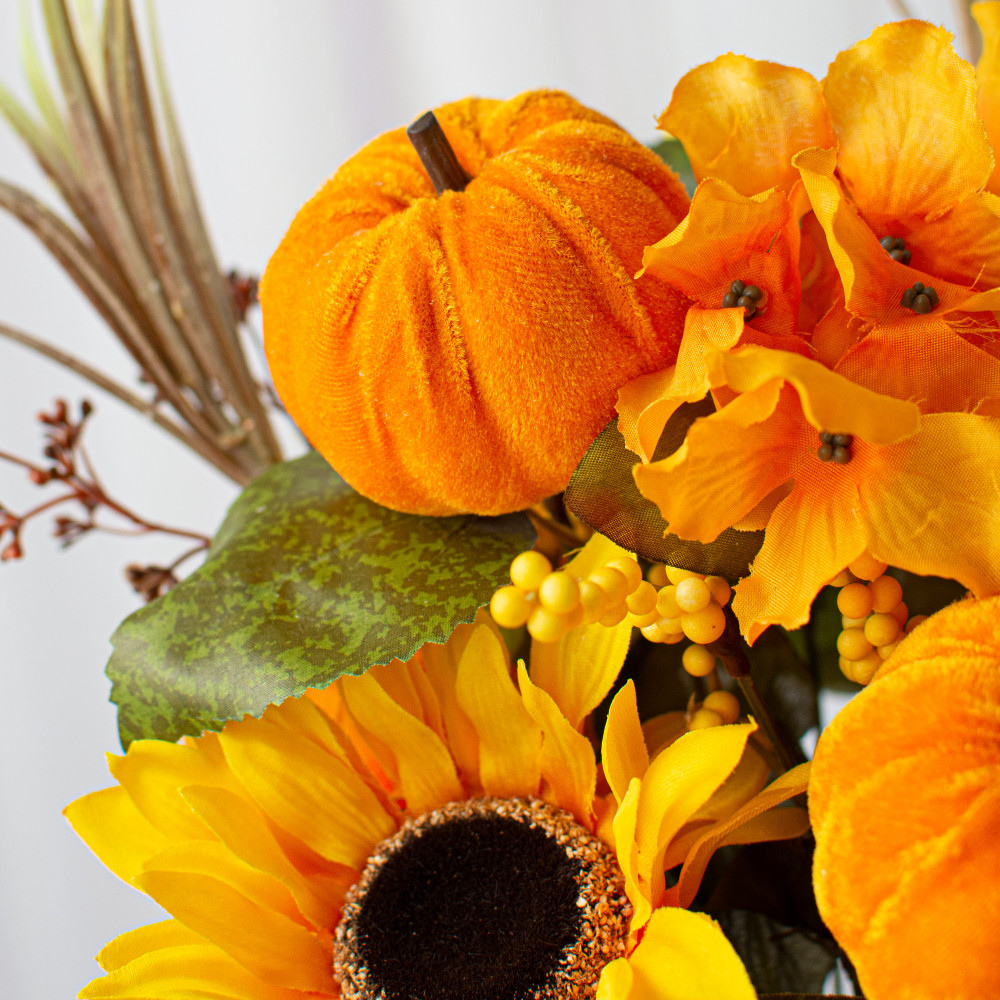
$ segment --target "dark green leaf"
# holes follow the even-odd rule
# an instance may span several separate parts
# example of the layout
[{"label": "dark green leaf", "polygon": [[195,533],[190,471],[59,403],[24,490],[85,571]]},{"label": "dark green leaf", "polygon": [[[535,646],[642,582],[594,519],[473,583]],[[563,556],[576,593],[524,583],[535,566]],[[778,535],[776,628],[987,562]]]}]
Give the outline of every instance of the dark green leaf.
[{"label": "dark green leaf", "polygon": [[651,144],[650,148],[670,167],[678,174],[679,178],[686,188],[689,195],[693,196],[697,183],[694,177],[689,159],[680,141],[672,136]]},{"label": "dark green leaf", "polygon": [[[670,533],[658,507],[640,494],[631,472],[638,459],[627,447],[614,419],[598,436],[574,472],[565,494],[565,503],[579,518],[625,548],[651,561],[659,561],[701,573],[718,575],[734,580],[748,575],[750,563],[763,542],[763,531],[744,532],[726,528],[711,545],[683,540]],[[653,457],[659,459],[673,453],[683,441],[688,427],[696,419],[714,411],[711,399],[696,403],[683,404],[666,425]]]},{"label": "dark green leaf", "polygon": [[748,653],[752,668],[752,676],[760,694],[778,724],[796,741],[806,732],[819,724],[816,686],[811,674],[797,653],[786,632],[776,627],[765,630]]},{"label": "dark green leaf", "polygon": [[762,993],[758,994],[758,1000],[863,1000],[865,999],[854,995],[836,994],[798,993],[783,992],[781,993]]},{"label": "dark green leaf", "polygon": [[372,665],[410,657],[425,641],[443,642],[458,623],[470,621],[502,581],[511,558],[534,542],[534,533],[526,516],[429,518],[395,512],[362,498],[341,480],[317,453],[268,469],[243,492],[227,514],[203,566],[173,590],[126,619],[113,636],[114,651],[108,666],[123,745],[141,736],[175,740],[250,713],[258,716],[268,704],[332,682],[340,675],[362,673]]}]

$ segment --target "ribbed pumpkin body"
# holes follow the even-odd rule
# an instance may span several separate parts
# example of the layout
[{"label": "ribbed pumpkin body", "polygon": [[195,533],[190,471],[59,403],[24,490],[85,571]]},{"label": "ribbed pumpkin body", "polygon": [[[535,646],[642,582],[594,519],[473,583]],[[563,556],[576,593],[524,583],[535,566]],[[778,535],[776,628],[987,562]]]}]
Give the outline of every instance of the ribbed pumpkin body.
[{"label": "ribbed pumpkin body", "polygon": [[436,192],[403,128],[378,138],[344,164],[297,216],[266,270],[261,289],[266,350],[274,383],[292,418],[337,471],[359,492],[395,510],[438,515],[469,511],[491,515],[522,508],[562,489],[587,447],[613,414],[617,389],[630,378],[674,363],[688,300],[654,280],[633,281],[645,246],[667,234],[686,213],[687,197],[677,178],[652,153],[605,118],[558,92],[542,91],[503,102],[470,98],[435,111],[463,169],[473,178],[463,192]]}]

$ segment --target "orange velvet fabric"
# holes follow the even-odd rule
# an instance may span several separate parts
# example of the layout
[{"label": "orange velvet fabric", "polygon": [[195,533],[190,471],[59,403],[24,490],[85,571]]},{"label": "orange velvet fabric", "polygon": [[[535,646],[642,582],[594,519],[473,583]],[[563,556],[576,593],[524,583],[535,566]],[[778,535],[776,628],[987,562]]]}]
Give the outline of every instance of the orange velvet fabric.
[{"label": "orange velvet fabric", "polygon": [[917,627],[878,671],[872,683],[837,715],[818,741],[809,787],[809,810],[816,838],[814,884],[820,913],[856,966],[865,996],[872,1000],[977,1000],[1000,995],[1000,965],[996,958],[996,931],[1000,916],[1000,684],[1000,596],[956,602]]},{"label": "orange velvet fabric", "polygon": [[656,156],[609,120],[559,92],[537,91],[504,102],[470,98],[435,110],[461,165],[472,178],[464,192],[436,193],[403,129],[379,137],[350,159],[300,211],[267,268],[261,287],[266,352],[277,392],[308,439],[355,489],[382,504],[409,512],[439,515],[469,511],[490,515],[519,509],[562,489],[591,441],[613,416],[617,389],[631,378],[672,364],[677,355],[688,299],[662,282],[634,282],[644,248],[670,232],[687,212],[688,198],[681,184]]}]

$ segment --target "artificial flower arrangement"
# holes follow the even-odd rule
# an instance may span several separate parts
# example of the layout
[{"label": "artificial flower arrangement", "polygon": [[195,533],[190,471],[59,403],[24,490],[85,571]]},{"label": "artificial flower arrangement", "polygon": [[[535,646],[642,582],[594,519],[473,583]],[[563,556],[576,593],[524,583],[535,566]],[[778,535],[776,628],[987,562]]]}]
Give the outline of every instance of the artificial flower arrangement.
[{"label": "artificial flower arrangement", "polygon": [[[151,400],[25,334],[0,326],[138,408],[244,488],[218,531],[167,567],[131,567],[130,581],[149,602],[118,627],[109,668],[125,754],[109,758],[115,784],[67,806],[68,821],[112,871],[160,903],[170,918],[117,937],[98,956],[105,973],[79,995],[118,1000],[444,998],[654,1000],[817,995],[834,967],[868,999],[990,997],[1000,986],[991,940],[1000,900],[1000,595],[1000,206],[992,143],[1000,142],[1000,2],[972,5],[986,44],[976,69],[955,55],[948,32],[915,20],[886,25],[836,58],[822,82],[797,69],[728,54],[685,75],[659,120],[668,137],[653,151],[562,92],[457,101],[373,142],[342,166],[297,216],[262,277],[260,298],[273,397],[248,362],[240,328],[257,283],[220,272],[207,239],[164,83],[149,84],[128,0],[107,0],[102,48],[63,0],[44,5],[66,110],[35,71],[40,120],[0,90],[0,108],[43,163],[77,221],[73,226],[21,190],[0,183],[0,202],[45,241],[130,351],[157,395]],[[24,523],[58,503],[82,504],[83,519],[60,517],[56,532],[69,541],[96,528],[103,508],[154,530],[105,492],[80,445],[86,419],[61,404],[46,415],[46,462],[4,456],[62,494],[25,515],[0,509],[4,559],[20,557]],[[801,749],[830,670],[861,691],[820,735],[812,762]],[[284,462],[271,419],[282,406],[316,450]],[[204,551],[204,564],[180,581],[181,560]]]}]

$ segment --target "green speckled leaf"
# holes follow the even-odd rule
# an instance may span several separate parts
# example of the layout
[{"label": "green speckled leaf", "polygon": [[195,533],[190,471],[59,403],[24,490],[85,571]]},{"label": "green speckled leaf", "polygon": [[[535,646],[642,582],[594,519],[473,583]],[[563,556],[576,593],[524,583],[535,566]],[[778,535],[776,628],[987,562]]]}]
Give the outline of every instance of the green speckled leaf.
[{"label": "green speckled leaf", "polygon": [[341,675],[362,673],[372,665],[410,657],[425,641],[443,642],[458,623],[469,621],[503,581],[511,558],[535,541],[527,516],[430,518],[393,512],[358,495],[315,453],[267,470],[243,492],[228,512],[203,566],[170,592],[125,619],[112,638],[114,651],[108,666],[122,743],[149,737],[174,740],[249,714],[259,716],[266,706],[312,687],[324,687]]}]

